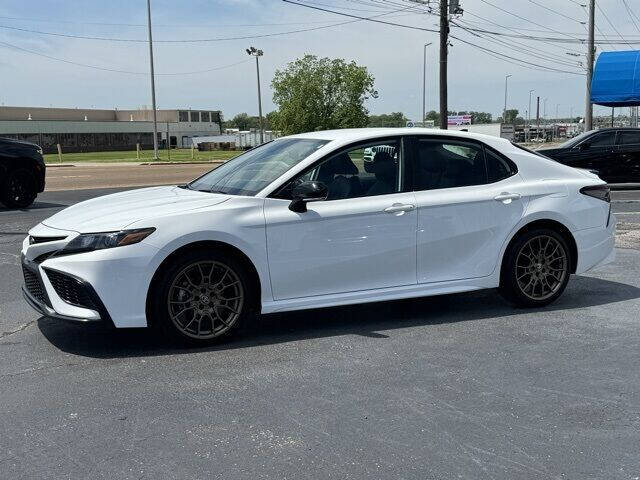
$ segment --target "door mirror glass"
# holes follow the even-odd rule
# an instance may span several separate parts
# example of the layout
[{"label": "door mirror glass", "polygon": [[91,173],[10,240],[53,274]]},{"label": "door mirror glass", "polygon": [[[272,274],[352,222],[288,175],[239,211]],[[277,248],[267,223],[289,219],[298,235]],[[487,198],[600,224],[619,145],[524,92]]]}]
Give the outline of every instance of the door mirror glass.
[{"label": "door mirror glass", "polygon": [[328,188],[323,182],[317,181],[306,181],[294,187],[292,191],[292,200],[289,206],[289,209],[295,212],[302,213],[307,211],[306,202],[321,201],[326,199],[328,195]]}]

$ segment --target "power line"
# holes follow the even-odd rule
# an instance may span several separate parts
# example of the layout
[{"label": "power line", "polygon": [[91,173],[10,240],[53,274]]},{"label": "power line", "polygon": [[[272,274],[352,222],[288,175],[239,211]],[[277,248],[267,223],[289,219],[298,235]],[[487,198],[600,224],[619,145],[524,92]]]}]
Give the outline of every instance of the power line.
[{"label": "power line", "polygon": [[542,4],[541,4],[534,0],[529,0],[529,2],[540,7],[564,18],[566,18],[580,24],[584,26],[585,22],[572,17]]},{"label": "power line", "polygon": [[636,29],[640,32],[640,27],[636,21],[637,16],[635,14],[628,3],[627,0],[621,0],[628,13],[630,18]]},{"label": "power line", "polygon": [[599,3],[595,3],[598,9],[605,19],[623,41],[631,48],[632,48],[631,44],[627,42],[620,32],[618,30],[610,20],[604,11],[600,6]]},{"label": "power line", "polygon": [[[567,73],[577,75],[583,75],[582,73],[554,68],[523,60],[486,48],[452,35],[450,37],[488,53],[499,56],[534,67],[542,68],[549,71],[554,71],[562,73]],[[345,16],[352,17],[379,23],[383,23],[387,25],[409,29],[431,32],[436,32],[435,30],[426,28],[377,20],[368,19],[365,17],[361,17],[351,14],[329,10],[311,5],[306,4],[293,1],[294,0],[283,0],[284,2],[304,7],[323,11]]]},{"label": "power line", "polygon": [[[0,41],[0,45],[19,51],[42,57],[51,60],[73,65],[82,67],[111,72],[136,75],[148,75],[148,72],[143,72],[131,71],[88,64],[78,62],[55,57],[18,46],[4,41]],[[159,76],[177,76],[199,74],[225,69],[251,61],[251,59],[248,59],[230,64],[196,71],[179,72],[157,73],[155,74]]]}]

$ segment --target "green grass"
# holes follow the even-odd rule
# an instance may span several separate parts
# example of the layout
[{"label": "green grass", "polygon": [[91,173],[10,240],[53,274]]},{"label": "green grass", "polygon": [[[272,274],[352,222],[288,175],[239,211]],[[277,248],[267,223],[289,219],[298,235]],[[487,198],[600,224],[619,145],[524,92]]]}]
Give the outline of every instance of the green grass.
[{"label": "green grass", "polygon": [[[62,153],[62,163],[84,163],[82,162],[95,163],[148,162],[153,160],[153,150],[141,150],[139,160],[134,149],[133,151],[112,151],[98,152],[76,153]],[[192,160],[191,149],[172,149],[170,153],[170,160],[179,162],[200,161],[224,161],[239,155],[242,151],[206,151],[200,152],[195,149]],[[56,164],[60,162],[57,154],[44,154],[46,164]],[[161,161],[165,161],[169,160],[166,150],[159,150],[159,157]]]}]

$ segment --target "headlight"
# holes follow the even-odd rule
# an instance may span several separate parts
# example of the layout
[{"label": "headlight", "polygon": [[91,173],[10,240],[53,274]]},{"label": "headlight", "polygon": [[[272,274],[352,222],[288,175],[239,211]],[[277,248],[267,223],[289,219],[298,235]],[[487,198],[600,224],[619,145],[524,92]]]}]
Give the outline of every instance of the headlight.
[{"label": "headlight", "polygon": [[139,229],[125,230],[117,232],[82,234],[76,237],[67,244],[63,249],[58,252],[58,255],[65,255],[73,253],[78,253],[116,247],[134,244],[139,242],[153,233],[156,228]]}]

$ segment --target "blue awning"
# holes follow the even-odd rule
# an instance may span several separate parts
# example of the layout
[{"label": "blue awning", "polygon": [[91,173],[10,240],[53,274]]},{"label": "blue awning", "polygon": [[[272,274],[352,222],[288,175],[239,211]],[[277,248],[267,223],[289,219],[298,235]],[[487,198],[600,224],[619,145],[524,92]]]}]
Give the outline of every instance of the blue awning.
[{"label": "blue awning", "polygon": [[596,63],[592,82],[591,103],[611,107],[640,106],[640,51],[616,51],[614,52],[602,52],[599,56]]}]

